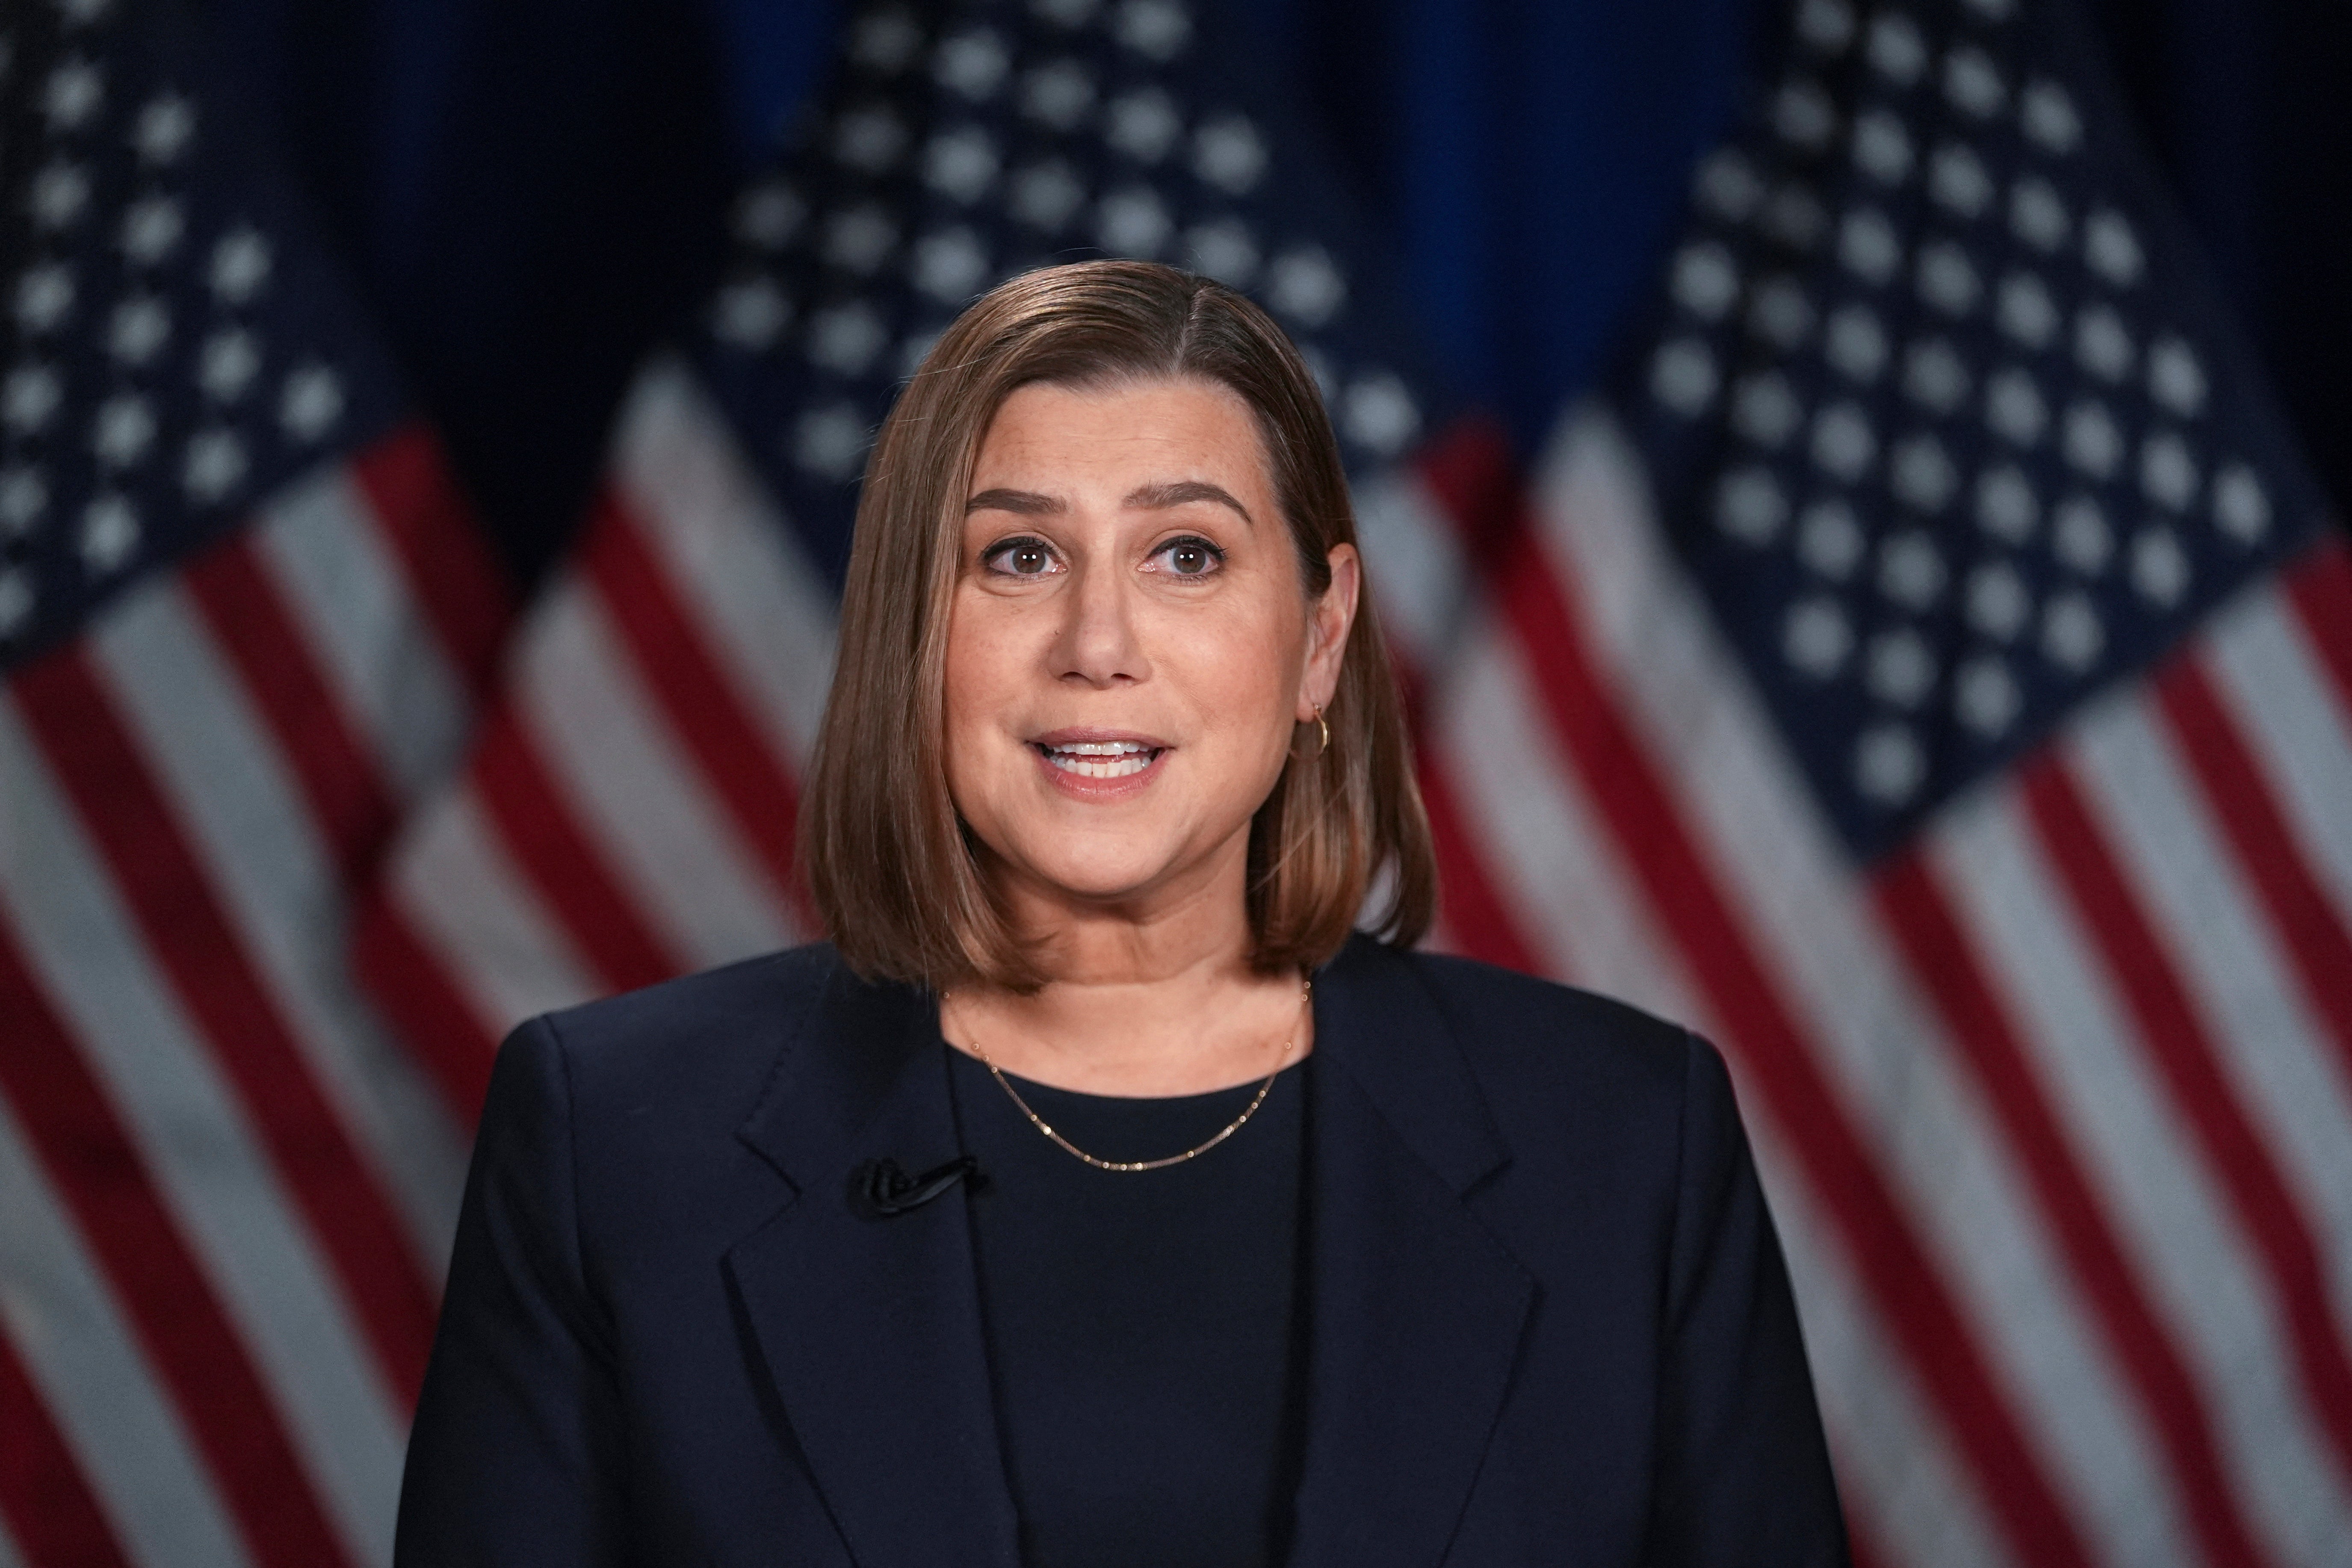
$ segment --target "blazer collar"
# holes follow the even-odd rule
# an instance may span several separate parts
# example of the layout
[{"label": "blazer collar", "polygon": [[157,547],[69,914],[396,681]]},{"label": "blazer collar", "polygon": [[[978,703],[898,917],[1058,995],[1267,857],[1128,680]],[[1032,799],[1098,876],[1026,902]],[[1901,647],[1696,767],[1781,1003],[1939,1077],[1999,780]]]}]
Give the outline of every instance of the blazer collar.
[{"label": "blazer collar", "polygon": [[1339,1066],[1380,1111],[1398,1139],[1452,1192],[1464,1195],[1507,1163],[1509,1156],[1449,1020],[1441,1011],[1415,961],[1358,932],[1315,976],[1318,1056]]},{"label": "blazer collar", "polygon": [[1411,960],[1359,936],[1317,979],[1317,1066],[1309,1108],[1307,1446],[1296,1508],[1292,1568],[1433,1568],[1444,1558],[1500,1412],[1536,1290],[1531,1275],[1474,1215],[1465,1199],[1509,1159],[1451,1026]]},{"label": "blazer collar", "polygon": [[1017,1523],[1000,1454],[966,1208],[950,1195],[887,1219],[857,1212],[848,1200],[852,1173],[867,1158],[892,1157],[911,1172],[943,1163],[960,1152],[932,999],[910,987],[865,985],[836,961],[815,1005],[784,1047],[766,1093],[738,1135],[797,1190],[786,1208],[729,1251],[728,1266],[786,1422],[859,1568],[935,1568],[941,1563],[1018,1568]]},{"label": "blazer collar", "polygon": [[[959,1153],[932,998],[909,987],[864,985],[838,966],[783,1047],[768,1089],[740,1134],[795,1191],[783,1211],[730,1251],[728,1265],[787,1422],[860,1568],[926,1568],[943,1561],[1017,1568],[1018,1529],[999,1447],[966,1207],[950,1195],[891,1219],[861,1218],[847,1200],[852,1171],[865,1159],[888,1155],[913,1172]],[[1307,1436],[1290,1560],[1295,1568],[1434,1568],[1445,1553],[1500,1410],[1535,1290],[1529,1275],[1473,1215],[1464,1199],[1509,1158],[1450,1026],[1411,961],[1359,937],[1316,977],[1317,1049],[1308,1107]]]}]

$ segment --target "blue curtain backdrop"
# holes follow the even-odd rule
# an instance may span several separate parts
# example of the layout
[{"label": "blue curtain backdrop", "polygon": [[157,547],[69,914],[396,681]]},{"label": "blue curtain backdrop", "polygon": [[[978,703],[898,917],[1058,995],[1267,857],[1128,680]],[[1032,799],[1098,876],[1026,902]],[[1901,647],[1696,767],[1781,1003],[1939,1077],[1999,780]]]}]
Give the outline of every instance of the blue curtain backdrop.
[{"label": "blue curtain backdrop", "polygon": [[[733,182],[773,143],[825,65],[838,5],[741,0],[210,0],[218,31],[326,217],[519,574],[528,581],[560,550],[593,475],[614,401],[641,353],[707,284]],[[1226,0],[1255,29],[1268,69],[1346,173],[1369,228],[1390,244],[1439,365],[1529,446],[1600,367],[1666,238],[1690,161],[1728,120],[1764,0]],[[2089,0],[2130,103],[2344,513],[2352,489],[2352,450],[2337,436],[2352,411],[2352,16],[2325,0]]]}]

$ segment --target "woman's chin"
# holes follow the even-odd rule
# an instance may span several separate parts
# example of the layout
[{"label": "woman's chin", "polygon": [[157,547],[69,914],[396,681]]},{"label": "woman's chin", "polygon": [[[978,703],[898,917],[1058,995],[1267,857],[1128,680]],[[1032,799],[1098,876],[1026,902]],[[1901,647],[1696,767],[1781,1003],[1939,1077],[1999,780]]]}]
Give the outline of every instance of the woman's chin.
[{"label": "woman's chin", "polygon": [[1124,912],[1150,899],[1174,879],[1169,868],[1110,868],[1090,865],[1033,868],[1030,879],[1045,896],[1068,905]]},{"label": "woman's chin", "polygon": [[1100,847],[1093,853],[1084,841],[1056,845],[1049,855],[1022,858],[1017,868],[1018,879],[1044,899],[1076,909],[1092,909],[1127,916],[1194,880],[1209,868],[1194,866],[1177,846],[1156,851],[1129,843]]}]

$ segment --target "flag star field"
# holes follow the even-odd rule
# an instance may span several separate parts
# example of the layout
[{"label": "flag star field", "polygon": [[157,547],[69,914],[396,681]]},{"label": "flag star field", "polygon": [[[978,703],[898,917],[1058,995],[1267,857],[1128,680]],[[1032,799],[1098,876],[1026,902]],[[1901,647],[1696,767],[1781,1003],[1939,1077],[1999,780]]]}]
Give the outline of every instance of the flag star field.
[{"label": "flag star field", "polygon": [[54,642],[116,589],[208,539],[319,457],[347,419],[361,435],[382,429],[394,409],[369,389],[386,386],[379,363],[352,369],[358,334],[346,311],[318,281],[323,257],[285,253],[301,243],[280,222],[283,198],[267,185],[223,180],[207,140],[239,133],[211,120],[158,48],[123,28],[111,5],[71,10],[28,5],[9,28],[0,94],[0,252],[12,259],[0,331],[0,655],[11,660]]},{"label": "flag star field", "polygon": [[1258,295],[1299,342],[1322,386],[1353,467],[1393,461],[1424,428],[1429,400],[1400,371],[1410,361],[1384,327],[1351,319],[1350,269],[1333,251],[1328,207],[1286,164],[1256,106],[1235,101],[1229,62],[1190,8],[1172,0],[1071,0],[1057,5],[956,4],[922,16],[904,7],[860,7],[848,25],[843,69],[776,170],[752,183],[737,205],[733,256],[694,354],[775,493],[835,575],[845,557],[847,515],[867,443],[892,395],[960,308],[1000,279],[1053,261],[1113,255],[1171,260]]},{"label": "flag star field", "polygon": [[2115,146],[2113,117],[2084,113],[2079,39],[2059,16],[2012,0],[1952,5],[1945,16],[1813,0],[1800,5],[1774,80],[1760,88],[1751,130],[1700,165],[1690,225],[1670,261],[1659,338],[1628,402],[1652,455],[1676,537],[1831,812],[1859,853],[1877,853],[1946,799],[2029,746],[2082,698],[2141,667],[2213,605],[2310,536],[2320,510],[2310,483],[2268,433],[2277,422],[2211,329],[2165,215]]}]

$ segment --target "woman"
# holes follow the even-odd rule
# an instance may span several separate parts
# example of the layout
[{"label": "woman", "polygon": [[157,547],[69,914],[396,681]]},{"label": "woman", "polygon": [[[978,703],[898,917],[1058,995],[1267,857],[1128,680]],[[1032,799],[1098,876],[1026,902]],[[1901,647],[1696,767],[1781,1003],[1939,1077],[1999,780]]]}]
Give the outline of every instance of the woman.
[{"label": "woman", "polygon": [[[801,831],[809,884],[833,941],[529,1022],[502,1048],[485,1114],[401,1504],[400,1562],[968,1565],[1833,1563],[1844,1558],[1837,1507],[1785,1277],[1720,1061],[1695,1037],[1609,1002],[1488,968],[1407,952],[1430,920],[1434,875],[1394,687],[1369,601],[1335,442],[1307,371],[1275,324],[1236,293],[1167,268],[1108,261],[1038,271],[999,287],[950,327],[883,426],[862,495],[835,678]],[[1350,931],[1376,886],[1375,937]]]}]

